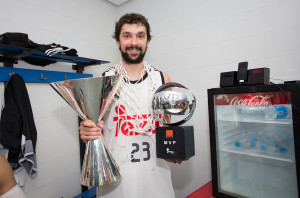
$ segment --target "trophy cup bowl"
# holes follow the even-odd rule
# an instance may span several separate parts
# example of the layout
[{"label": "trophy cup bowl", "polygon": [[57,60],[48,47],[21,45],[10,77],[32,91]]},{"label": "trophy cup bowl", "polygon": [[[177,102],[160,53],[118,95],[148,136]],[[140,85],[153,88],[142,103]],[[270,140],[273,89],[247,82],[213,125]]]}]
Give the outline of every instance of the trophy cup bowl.
[{"label": "trophy cup bowl", "polygon": [[195,154],[194,139],[194,133],[193,126],[178,126],[183,124],[189,120],[192,116],[195,110],[196,106],[196,100],[192,92],[182,85],[178,83],[171,82],[163,85],[158,88],[154,94],[152,103],[153,113],[156,120],[169,127],[160,127],[156,128],[156,143],[157,157],[167,159],[187,159]]},{"label": "trophy cup bowl", "polygon": [[[101,120],[113,100],[115,94],[120,85],[123,76],[106,76],[108,77],[84,78],[82,79],[68,80],[50,83],[51,87],[72,107],[83,120],[88,119],[92,121],[96,124]],[[114,182],[120,178],[119,168],[111,154],[102,133],[98,139],[86,142],[86,148],[82,166],[81,179],[81,184],[89,187],[100,186]]]}]

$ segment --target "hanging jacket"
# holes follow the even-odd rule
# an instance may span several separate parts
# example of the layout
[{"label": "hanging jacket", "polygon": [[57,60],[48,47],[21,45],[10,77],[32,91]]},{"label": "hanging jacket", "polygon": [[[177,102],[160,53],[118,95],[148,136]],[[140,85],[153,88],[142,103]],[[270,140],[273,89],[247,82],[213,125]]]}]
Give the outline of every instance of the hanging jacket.
[{"label": "hanging jacket", "polygon": [[5,86],[4,96],[5,100],[5,105],[3,109],[1,114],[0,127],[0,144],[5,148],[9,150],[7,159],[15,172],[20,168],[24,167],[27,173],[31,176],[35,175],[37,171],[35,148],[36,148],[37,134],[30,102],[25,83],[22,77],[16,74],[13,74]]}]

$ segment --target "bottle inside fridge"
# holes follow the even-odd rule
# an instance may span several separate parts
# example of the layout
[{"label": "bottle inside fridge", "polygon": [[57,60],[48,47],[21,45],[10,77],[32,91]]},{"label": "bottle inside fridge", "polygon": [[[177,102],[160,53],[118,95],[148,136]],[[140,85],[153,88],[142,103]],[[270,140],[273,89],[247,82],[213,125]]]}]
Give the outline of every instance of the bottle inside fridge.
[{"label": "bottle inside fridge", "polygon": [[[217,119],[218,124],[219,146],[221,148],[232,150],[242,149],[248,152],[255,152],[261,155],[273,155],[278,157],[289,158],[291,154],[293,155],[294,144],[292,124],[291,105],[285,104],[286,105],[256,106],[252,107],[250,106],[242,105],[238,107],[222,106],[217,106],[217,115],[221,115]],[[278,107],[284,107],[284,113],[278,113]],[[247,116],[250,111],[255,112],[251,116]],[[278,117],[278,114],[282,115],[285,114],[284,116]],[[275,111],[271,112],[273,108]]]},{"label": "bottle inside fridge", "polygon": [[242,136],[241,138],[236,141],[235,142],[235,147],[239,148],[248,149],[252,149],[256,147],[257,141],[256,137],[252,135],[244,135],[246,136]]},{"label": "bottle inside fridge", "polygon": [[240,117],[244,119],[251,120],[266,120],[275,121],[281,119],[281,120],[290,121],[292,116],[291,105],[282,104],[280,105],[242,105],[238,107],[240,113]]}]

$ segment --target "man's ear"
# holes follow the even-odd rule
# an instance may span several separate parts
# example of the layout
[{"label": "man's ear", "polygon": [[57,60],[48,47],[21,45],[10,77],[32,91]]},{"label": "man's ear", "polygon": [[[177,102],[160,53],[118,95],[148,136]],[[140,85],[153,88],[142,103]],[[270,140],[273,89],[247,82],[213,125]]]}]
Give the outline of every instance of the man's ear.
[{"label": "man's ear", "polygon": [[119,48],[120,46],[120,42],[116,40],[116,43]]}]

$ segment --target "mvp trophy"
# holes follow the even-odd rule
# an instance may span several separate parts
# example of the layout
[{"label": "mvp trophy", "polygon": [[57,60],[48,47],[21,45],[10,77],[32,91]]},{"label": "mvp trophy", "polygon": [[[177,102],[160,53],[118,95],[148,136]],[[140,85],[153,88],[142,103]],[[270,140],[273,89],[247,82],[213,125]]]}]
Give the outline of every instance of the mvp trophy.
[{"label": "mvp trophy", "polygon": [[156,120],[169,127],[160,127],[156,128],[156,150],[158,158],[171,159],[180,159],[184,160],[189,158],[195,155],[194,136],[194,131],[193,126],[178,126],[183,124],[191,118],[195,110],[196,104],[196,100],[193,94],[187,88],[180,84],[171,82],[172,83],[167,83],[159,87],[155,92],[152,105],[153,109],[154,116]]},{"label": "mvp trophy", "polygon": [[[109,76],[107,77],[86,78],[82,79],[68,80],[50,83],[50,84],[57,92],[78,114],[83,120],[88,119],[92,120],[96,125],[101,120],[113,99],[116,92],[120,85],[123,76]],[[119,179],[120,177],[119,169],[108,148],[102,133],[97,140],[89,141],[86,146],[85,154],[82,166],[81,180],[81,184],[89,187],[100,186],[111,183]]]}]

